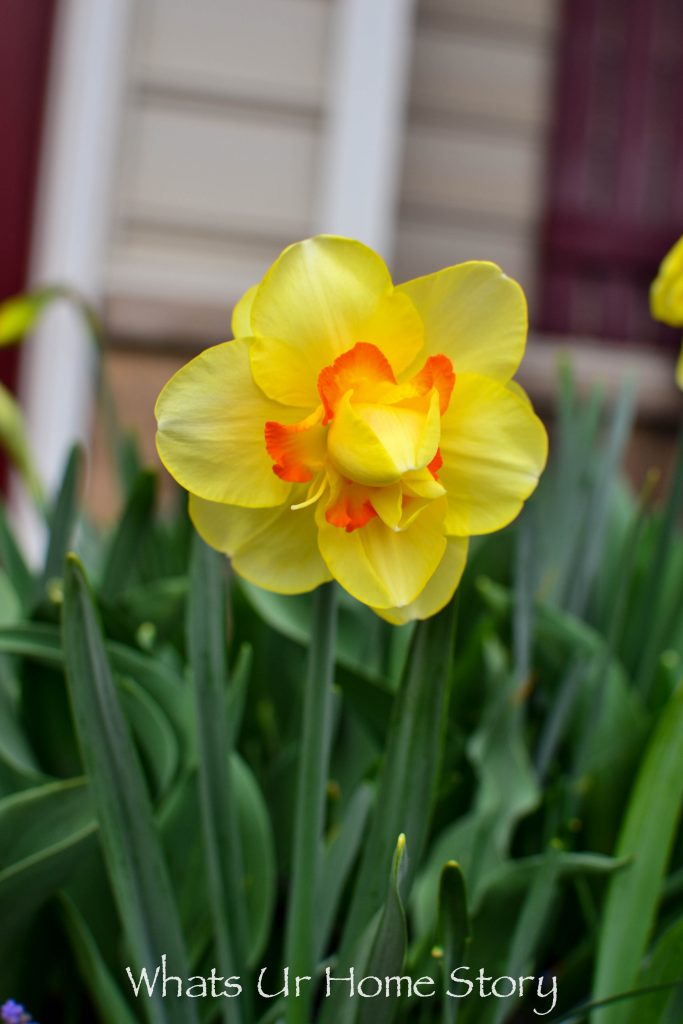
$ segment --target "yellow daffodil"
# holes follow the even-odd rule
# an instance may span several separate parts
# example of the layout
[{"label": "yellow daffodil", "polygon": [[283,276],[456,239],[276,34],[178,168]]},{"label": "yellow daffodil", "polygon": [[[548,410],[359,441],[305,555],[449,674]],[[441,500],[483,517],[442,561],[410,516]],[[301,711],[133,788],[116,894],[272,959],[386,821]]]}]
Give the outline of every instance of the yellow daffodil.
[{"label": "yellow daffodil", "polygon": [[430,616],[446,604],[459,583],[467,557],[468,537],[497,531],[514,519],[535,487],[546,460],[547,435],[520,386],[511,381],[524,352],[527,324],[523,291],[493,263],[467,262],[395,287],[383,260],[365,245],[344,238],[321,236],[290,246],[235,307],[232,324],[235,340],[209,348],[181,369],[164,387],[156,404],[158,453],[171,475],[190,492],[190,516],[205,542],[229,555],[236,572],[264,588],[281,593],[305,592],[332,578],[383,617],[397,623]]},{"label": "yellow daffodil", "polygon": [[[653,318],[674,327],[683,327],[683,236],[674,245],[661,263],[657,276],[650,289],[650,305]],[[679,388],[683,389],[683,347],[682,345],[676,368],[676,381]]]}]

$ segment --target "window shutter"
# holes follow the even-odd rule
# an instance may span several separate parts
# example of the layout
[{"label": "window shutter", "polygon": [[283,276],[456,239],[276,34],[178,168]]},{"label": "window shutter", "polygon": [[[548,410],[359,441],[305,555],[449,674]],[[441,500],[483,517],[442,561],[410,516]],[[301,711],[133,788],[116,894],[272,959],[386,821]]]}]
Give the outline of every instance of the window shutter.
[{"label": "window shutter", "polygon": [[541,241],[541,273],[537,325],[541,330],[616,340],[678,344],[680,333],[653,323],[648,313],[648,287],[664,254],[683,231],[683,3],[679,0],[564,0],[558,55],[555,123],[549,163],[547,203]]}]

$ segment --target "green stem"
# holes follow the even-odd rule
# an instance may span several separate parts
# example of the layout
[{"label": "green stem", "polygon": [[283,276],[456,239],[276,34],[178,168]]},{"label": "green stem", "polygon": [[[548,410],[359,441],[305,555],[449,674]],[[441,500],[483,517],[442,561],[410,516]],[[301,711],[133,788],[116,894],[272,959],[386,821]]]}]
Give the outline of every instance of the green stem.
[{"label": "green stem", "polygon": [[[286,935],[286,964],[290,969],[290,981],[298,975],[314,977],[315,973],[315,931],[314,926],[316,881],[319,875],[330,745],[332,684],[335,655],[336,625],[336,592],[333,584],[326,584],[314,593],[312,634],[305,680],[302,739],[299,766],[291,880]],[[304,982],[298,999],[290,990],[286,1016],[287,1024],[304,1024],[309,1020],[312,995],[311,982]]]}]

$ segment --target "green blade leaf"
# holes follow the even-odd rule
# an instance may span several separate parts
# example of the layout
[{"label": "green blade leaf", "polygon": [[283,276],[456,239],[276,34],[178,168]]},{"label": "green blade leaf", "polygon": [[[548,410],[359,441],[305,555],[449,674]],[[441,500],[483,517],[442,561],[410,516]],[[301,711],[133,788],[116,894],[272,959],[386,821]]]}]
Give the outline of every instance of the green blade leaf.
[{"label": "green blade leaf", "polygon": [[418,624],[390,726],[386,755],[378,787],[375,809],[345,929],[345,940],[354,941],[382,902],[383,881],[389,869],[395,835],[405,834],[411,845],[413,863],[419,862],[430,820],[440,760],[448,692],[448,684],[455,629],[455,604],[438,614]]},{"label": "green blade leaf", "polygon": [[[300,740],[291,872],[286,927],[285,947],[287,963],[293,973],[312,975],[315,963],[315,896],[320,872],[325,809],[325,792],[328,775],[332,728],[332,685],[335,662],[337,615],[337,595],[333,584],[327,583],[314,592],[314,624],[307,662],[303,693],[303,717]],[[286,1011],[286,1024],[306,1024],[310,1016],[311,990],[304,989],[303,998],[289,1001]]]},{"label": "green blade leaf", "polygon": [[[681,981],[683,958],[683,917],[680,918],[666,930],[658,940],[645,967],[641,970],[638,980],[638,988],[654,988],[650,995],[639,1000],[624,1024],[664,1024],[670,1006],[675,997],[675,990],[657,986],[677,985]],[[671,1022],[674,1024],[681,1019],[680,1015]]]},{"label": "green blade leaf", "polygon": [[236,807],[242,851],[244,897],[248,914],[249,932],[248,966],[257,967],[269,940],[277,894],[277,875],[274,839],[267,806],[256,779],[249,767],[239,755],[233,752],[230,761],[231,778],[236,800]]},{"label": "green blade leaf", "polygon": [[[460,866],[454,861],[449,861],[443,866],[439,886],[439,922],[438,933],[443,952],[443,973],[445,979],[449,979],[452,971],[465,963],[465,954],[471,939],[471,929],[465,880]],[[443,1024],[452,1024],[456,1021],[459,1008],[459,1001],[444,995],[442,1006],[442,1016]]]},{"label": "green blade leaf", "polygon": [[[211,897],[207,881],[201,821],[197,797],[197,770],[193,768],[175,784],[161,808],[160,820],[168,862],[193,964],[204,954],[211,937]],[[265,801],[254,775],[238,754],[233,752],[230,759],[231,783],[235,796],[244,866],[242,883],[249,919],[248,965],[259,965],[270,934],[277,892],[277,873],[273,833]]]},{"label": "green blade leaf", "polygon": [[[102,635],[84,573],[76,557],[71,555],[66,562],[63,619],[63,638],[68,683],[77,733],[100,827],[102,845],[109,876],[136,971],[145,967],[153,973],[166,954],[171,973],[187,978],[187,960],[177,912],[154,823],[151,805],[133,742],[127,727],[104,648]],[[145,1005],[151,1024],[196,1024],[197,1014],[194,1004],[183,999],[164,1000],[157,986]]]},{"label": "green blade leaf", "polygon": [[[432,618],[418,623],[413,635],[409,656],[390,722],[386,753],[377,790],[374,811],[363,853],[340,946],[339,964],[346,968],[352,964],[351,956],[371,920],[383,904],[385,887],[394,851],[395,836],[403,834],[411,844],[411,862],[418,863],[427,837],[440,765],[447,704],[449,678],[455,629],[456,603],[452,604]],[[321,1019],[324,1023],[335,1021],[341,1012],[340,1001],[333,997],[326,1002]],[[407,866],[406,891],[411,883],[412,868]]]},{"label": "green blade leaf", "polygon": [[253,647],[245,642],[239,649],[232,674],[227,701],[229,740],[229,749],[234,749],[240,733],[253,661]]},{"label": "green blade leaf", "polygon": [[142,470],[133,485],[125,507],[109,546],[106,557],[100,591],[100,595],[103,600],[112,604],[127,586],[137,562],[137,557],[143,542],[150,528],[156,493],[157,474],[149,470]]},{"label": "green blade leaf", "polygon": [[[168,665],[124,644],[109,641],[105,643],[106,654],[112,667],[118,676],[132,678],[145,689],[166,714],[181,742],[181,751],[187,751],[191,757],[196,744],[193,721],[193,710],[190,691],[183,681]],[[27,625],[0,627],[0,654],[10,654],[35,660],[51,666],[62,667],[65,663],[58,629],[48,624],[32,623]]]},{"label": "green blade leaf", "polygon": [[29,493],[39,505],[43,499],[42,486],[31,455],[25,420],[20,406],[5,386],[0,383],[0,448],[3,448],[18,471]]},{"label": "green blade leaf", "polygon": [[[368,670],[367,662],[358,651],[358,624],[348,613],[344,615],[343,603],[339,610],[339,634],[336,645],[336,660],[335,683],[340,687],[349,706],[383,746],[385,738],[387,723],[390,717],[393,700],[393,694],[383,682]],[[244,581],[240,581],[239,586],[249,603],[264,621],[275,631],[307,648],[311,639],[313,608],[313,601],[310,595],[281,595],[270,593]]]},{"label": "green blade leaf", "polygon": [[29,609],[35,590],[35,583],[31,572],[10,529],[5,506],[0,502],[0,562],[10,578],[17,594],[25,611]]},{"label": "green blade leaf", "polygon": [[648,625],[643,630],[644,640],[636,680],[639,690],[646,695],[649,691],[658,656],[661,650],[661,623],[662,617],[659,613],[662,603],[662,591],[661,582],[671,556],[673,541],[679,527],[683,498],[683,426],[679,433],[677,452],[672,481],[665,507],[663,518],[658,530],[654,551],[646,575],[639,592],[636,613],[636,623]]},{"label": "green blade leaf", "polygon": [[66,930],[79,967],[82,980],[89,991],[103,1024],[136,1024],[136,1018],[122,994],[100,952],[93,936],[85,920],[72,900],[63,893],[60,897],[61,910]]},{"label": "green blade leaf", "polygon": [[18,928],[28,923],[33,912],[78,870],[83,856],[92,846],[97,827],[87,786],[83,778],[65,781],[53,782],[14,794],[0,801],[0,849],[2,853],[0,864],[0,943],[10,942]]},{"label": "green blade leaf", "polygon": [[[244,976],[248,944],[248,919],[243,881],[244,873],[239,838],[235,798],[230,769],[230,733],[226,716],[227,676],[226,606],[225,583],[226,562],[224,557],[209,548],[197,534],[193,541],[187,626],[187,638],[193,679],[199,768],[199,794],[210,901],[217,952],[226,974]],[[242,1020],[242,1006],[226,1007],[222,1012],[226,1023],[232,1018]]]},{"label": "green blade leaf", "polygon": [[[386,899],[366,968],[363,972],[364,977],[370,976],[383,979],[400,975],[404,964],[407,942],[406,921],[401,892],[406,869],[406,838],[400,835],[394,853]],[[369,1001],[361,999],[356,1024],[389,1024],[394,1019],[400,1002],[396,996],[383,994]]]},{"label": "green blade leaf", "polygon": [[[528,890],[510,941],[505,974],[512,977],[519,977],[531,971],[534,966],[543,934],[548,924],[555,906],[555,890],[560,871],[560,855],[558,850],[552,848],[544,858]],[[511,1014],[511,1008],[503,1001],[498,1003],[493,1016],[494,1024],[499,1024]]]},{"label": "green blade leaf", "polygon": [[373,799],[373,788],[367,783],[362,783],[352,797],[338,831],[333,837],[326,851],[318,884],[316,903],[318,907],[318,926],[317,945],[319,956],[323,954],[332,931],[344,888],[360,848]]},{"label": "green blade leaf", "polygon": [[23,294],[14,296],[0,304],[0,348],[20,341],[31,330],[49,302],[54,298],[61,294],[62,289],[57,286],[48,286]]},{"label": "green blade leaf", "polygon": [[50,519],[50,530],[47,551],[37,600],[42,600],[48,584],[51,580],[61,578],[65,556],[70,544],[76,521],[78,509],[78,491],[83,469],[83,451],[77,445],[71,450],[66,463],[61,483]]},{"label": "green blade leaf", "polygon": [[124,677],[118,684],[119,695],[129,723],[144,756],[145,763],[154,781],[155,791],[160,797],[167,791],[175,776],[179,766],[179,749],[177,739],[167,718],[153,697],[132,678]]},{"label": "green blade leaf", "polygon": [[632,428],[635,410],[635,381],[629,377],[623,384],[617,396],[604,451],[600,453],[599,462],[582,516],[577,517],[583,524],[581,542],[572,566],[566,603],[568,610],[578,615],[584,612],[592,584],[599,567],[605,532],[608,522],[609,502],[614,484]]},{"label": "green blade leaf", "polygon": [[0,760],[12,770],[17,772],[26,779],[35,782],[39,781],[44,775],[19,721],[16,706],[0,682]]},{"label": "green blade leaf", "polygon": [[[599,1000],[633,988],[654,921],[668,859],[680,817],[683,794],[683,685],[664,707],[645,753],[629,802],[617,845],[617,856],[633,857],[633,865],[611,881],[599,939],[593,998]],[[593,1014],[594,1024],[618,1024],[618,1010],[606,1009]]]}]

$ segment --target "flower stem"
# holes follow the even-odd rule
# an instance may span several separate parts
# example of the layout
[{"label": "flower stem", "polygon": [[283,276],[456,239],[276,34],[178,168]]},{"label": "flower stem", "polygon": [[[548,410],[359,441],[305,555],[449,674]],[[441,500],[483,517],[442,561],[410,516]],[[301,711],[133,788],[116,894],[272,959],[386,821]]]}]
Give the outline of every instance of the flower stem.
[{"label": "flower stem", "polygon": [[[332,685],[335,654],[336,626],[336,592],[333,584],[325,584],[314,593],[312,631],[304,689],[302,738],[300,752],[294,832],[292,867],[286,934],[286,964],[290,969],[290,983],[297,975],[315,977],[314,915],[316,883],[319,873],[330,746]],[[313,990],[311,981],[302,983],[299,998],[290,990],[286,1018],[287,1024],[305,1024],[309,1019]]]}]

